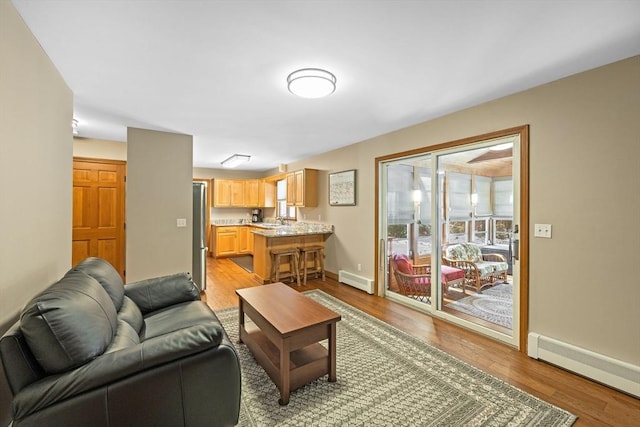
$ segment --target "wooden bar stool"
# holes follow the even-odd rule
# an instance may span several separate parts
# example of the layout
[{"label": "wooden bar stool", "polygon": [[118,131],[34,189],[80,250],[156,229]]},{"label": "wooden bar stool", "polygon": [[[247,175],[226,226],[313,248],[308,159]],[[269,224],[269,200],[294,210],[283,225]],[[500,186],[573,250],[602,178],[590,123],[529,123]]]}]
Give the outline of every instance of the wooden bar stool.
[{"label": "wooden bar stool", "polygon": [[[315,274],[316,279],[320,273],[323,282],[325,280],[324,255],[323,246],[310,246],[308,247],[302,247],[298,248],[300,253],[300,264],[301,262],[300,270],[302,270],[303,284],[306,285],[308,274]],[[308,255],[312,256],[313,268],[309,269],[308,266]]]},{"label": "wooden bar stool", "polygon": [[[275,249],[270,251],[272,265],[270,278],[273,283],[278,282],[282,279],[287,278],[295,279],[299,287],[300,285],[299,260],[299,250],[296,248],[288,248],[286,249]],[[289,270],[282,272],[281,269],[283,257],[289,266]],[[281,278],[281,272],[283,275]]]}]

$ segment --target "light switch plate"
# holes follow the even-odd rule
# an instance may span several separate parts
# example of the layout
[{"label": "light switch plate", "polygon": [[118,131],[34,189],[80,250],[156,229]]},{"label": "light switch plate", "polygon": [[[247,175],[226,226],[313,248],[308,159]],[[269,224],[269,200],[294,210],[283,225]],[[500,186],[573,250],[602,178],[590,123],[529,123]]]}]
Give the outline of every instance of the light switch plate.
[{"label": "light switch plate", "polygon": [[547,238],[551,238],[551,231],[552,227],[551,224],[535,224],[534,231],[534,236],[537,237]]},{"label": "light switch plate", "polygon": [[177,227],[185,227],[187,226],[186,219],[187,218],[178,218],[177,221]]}]

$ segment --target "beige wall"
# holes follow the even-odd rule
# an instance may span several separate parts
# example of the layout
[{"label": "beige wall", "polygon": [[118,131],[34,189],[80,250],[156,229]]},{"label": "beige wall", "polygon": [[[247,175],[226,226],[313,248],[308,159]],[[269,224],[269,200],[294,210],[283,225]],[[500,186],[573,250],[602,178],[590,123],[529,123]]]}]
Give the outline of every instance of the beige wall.
[{"label": "beige wall", "polygon": [[327,172],[357,168],[358,205],[354,207],[328,207],[326,203],[315,209],[301,209],[301,212],[320,214],[335,226],[336,233],[328,240],[327,269],[356,271],[356,263],[362,263],[364,276],[374,278],[374,158],[381,156],[526,124],[530,124],[530,224],[549,223],[553,225],[552,240],[530,238],[530,330],[636,365],[640,364],[640,287],[635,269],[640,257],[640,113],[640,57],[634,57],[523,92],[289,165],[289,170],[311,167],[326,171],[320,178],[320,201],[326,200]]},{"label": "beige wall", "polygon": [[74,157],[79,157],[101,159],[106,159],[126,161],[127,155],[127,144],[123,142],[112,141],[106,140],[87,138],[73,137],[73,153]]},{"label": "beige wall", "polygon": [[[127,226],[126,249],[126,260],[127,282],[168,274],[191,271],[192,263],[192,200],[193,196],[192,183],[192,136],[133,128],[128,128],[127,137],[127,171],[126,220]],[[186,218],[187,227],[177,227],[176,222],[177,218]]]},{"label": "beige wall", "polygon": [[[374,158],[381,156],[526,124],[530,124],[530,224],[551,223],[554,227],[552,240],[530,238],[530,330],[640,366],[640,289],[631,269],[640,254],[640,197],[636,187],[640,179],[640,56],[626,60],[550,83],[533,89],[288,165],[290,171],[304,167],[320,169],[319,207],[299,209],[299,218],[327,222],[336,225],[336,233],[328,239],[326,267],[334,273],[341,269],[357,272],[356,264],[362,264],[362,275],[374,278],[374,193],[375,183]],[[357,168],[357,207],[329,207],[327,203],[327,173]],[[194,168],[193,177],[251,177],[248,173]],[[278,173],[275,169],[265,175]]]},{"label": "beige wall", "polygon": [[[0,5],[0,220],[2,227],[0,242],[0,334],[17,318],[22,308],[30,298],[59,279],[71,266],[71,206],[72,135],[71,128],[73,95],[58,72],[9,1],[1,0]],[[8,392],[3,375],[0,375],[0,426],[9,423]]]}]

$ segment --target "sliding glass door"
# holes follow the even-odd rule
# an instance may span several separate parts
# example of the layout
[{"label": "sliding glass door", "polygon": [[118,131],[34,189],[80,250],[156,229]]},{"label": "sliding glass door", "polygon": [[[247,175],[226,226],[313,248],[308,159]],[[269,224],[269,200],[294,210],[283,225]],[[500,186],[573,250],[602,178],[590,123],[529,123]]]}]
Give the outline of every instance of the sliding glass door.
[{"label": "sliding glass door", "polygon": [[519,253],[521,218],[521,132],[515,132],[430,151],[378,160],[378,210],[380,245],[378,249],[381,275],[379,293],[389,298],[446,319],[516,346],[520,345],[520,321],[521,297]]}]

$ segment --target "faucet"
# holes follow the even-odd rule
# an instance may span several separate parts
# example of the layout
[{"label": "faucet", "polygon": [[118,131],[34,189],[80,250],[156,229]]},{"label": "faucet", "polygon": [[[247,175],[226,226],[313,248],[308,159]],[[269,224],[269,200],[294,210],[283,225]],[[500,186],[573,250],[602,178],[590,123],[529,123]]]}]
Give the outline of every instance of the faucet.
[{"label": "faucet", "polygon": [[281,216],[279,217],[275,217],[276,221],[280,223],[280,225],[285,225],[285,218]]}]

